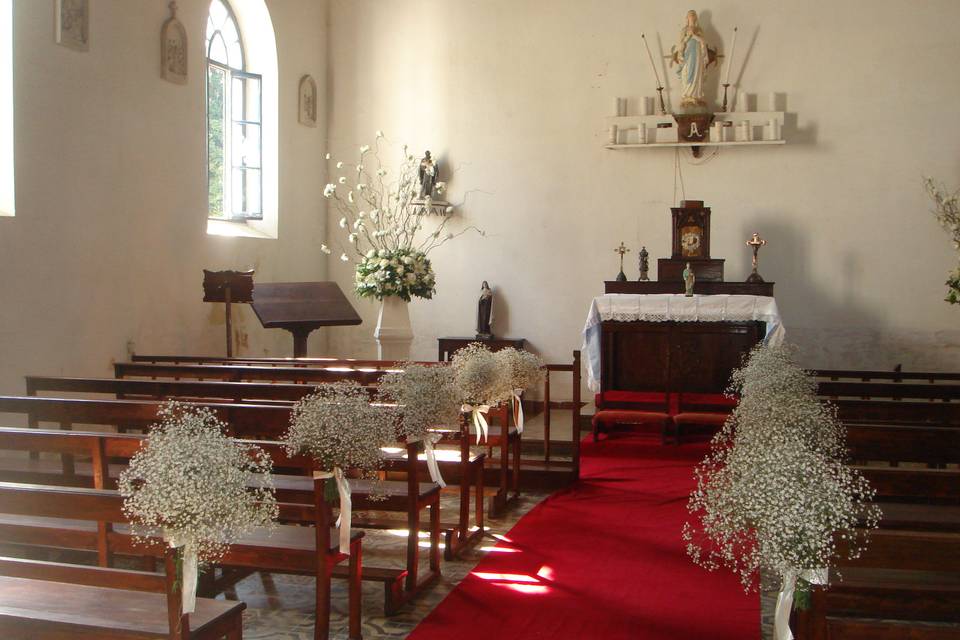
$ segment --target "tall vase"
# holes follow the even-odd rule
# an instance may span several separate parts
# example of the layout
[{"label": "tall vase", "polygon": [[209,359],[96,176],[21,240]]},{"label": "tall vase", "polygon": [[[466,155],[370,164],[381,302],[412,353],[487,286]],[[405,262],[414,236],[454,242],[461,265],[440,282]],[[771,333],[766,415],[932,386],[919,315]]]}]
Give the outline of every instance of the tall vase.
[{"label": "tall vase", "polygon": [[384,298],[381,302],[377,325],[374,333],[378,346],[378,359],[385,360],[405,360],[409,358],[413,336],[408,307],[409,303],[396,296],[390,296]]}]

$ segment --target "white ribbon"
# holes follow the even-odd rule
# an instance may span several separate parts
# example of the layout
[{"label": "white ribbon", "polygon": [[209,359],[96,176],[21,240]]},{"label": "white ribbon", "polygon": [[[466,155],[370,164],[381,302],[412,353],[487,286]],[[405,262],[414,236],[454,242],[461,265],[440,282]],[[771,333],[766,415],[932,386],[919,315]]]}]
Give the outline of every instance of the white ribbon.
[{"label": "white ribbon", "polygon": [[346,555],[350,555],[351,524],[352,506],[350,485],[341,468],[335,466],[333,472],[314,471],[314,479],[325,479],[334,478],[336,482],[340,501],[340,514],[335,524],[339,529],[339,544],[340,552]]},{"label": "white ribbon", "polygon": [[408,440],[411,442],[422,441],[424,446],[428,470],[432,481],[437,484],[442,488],[447,486],[441,475],[435,452],[435,446],[442,438],[441,434],[433,433],[427,433],[420,438]]},{"label": "white ribbon", "polygon": [[514,389],[512,392],[512,399],[514,411],[514,418],[518,433],[522,433],[524,426],[524,417],[521,397],[520,397],[524,390],[522,389]]},{"label": "white ribbon", "polygon": [[490,409],[490,405],[482,405],[474,406],[469,404],[465,404],[460,408],[464,412],[471,412],[472,421],[476,430],[477,438],[477,444],[481,443],[481,434],[485,442],[488,438],[488,432],[489,426],[483,414],[487,413]]},{"label": "white ribbon", "polygon": [[163,538],[173,550],[183,546],[183,551],[181,555],[181,581],[182,603],[182,613],[187,614],[195,612],[196,593],[198,578],[198,559],[195,546],[189,538],[181,539],[175,534],[164,531]]},{"label": "white ribbon", "polygon": [[793,635],[789,625],[790,613],[792,608],[796,583],[798,577],[803,579],[812,584],[823,585],[828,584],[828,568],[811,569],[798,572],[789,569],[782,572],[782,586],[778,596],[775,612],[774,635],[774,640],[793,640]]}]

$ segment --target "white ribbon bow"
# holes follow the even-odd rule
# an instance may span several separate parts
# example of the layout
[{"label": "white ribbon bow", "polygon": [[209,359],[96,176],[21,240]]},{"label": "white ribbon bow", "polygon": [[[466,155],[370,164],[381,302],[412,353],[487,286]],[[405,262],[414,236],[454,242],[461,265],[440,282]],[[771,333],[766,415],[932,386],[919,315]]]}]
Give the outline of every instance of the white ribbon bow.
[{"label": "white ribbon bow", "polygon": [[794,570],[783,570],[782,575],[782,586],[778,596],[775,612],[774,635],[775,640],[793,640],[793,635],[789,625],[790,614],[792,607],[795,588],[798,577],[803,579],[812,584],[823,585],[828,584],[828,568],[818,568],[820,569],[803,570],[798,573]]},{"label": "white ribbon bow", "polygon": [[514,413],[514,419],[518,433],[522,433],[524,426],[524,417],[521,397],[520,397],[524,390],[522,389],[514,389],[512,392],[512,398]]},{"label": "white ribbon bow", "polygon": [[437,433],[428,433],[419,438],[411,438],[409,442],[423,441],[428,469],[432,482],[436,483],[442,488],[447,486],[441,475],[435,452],[435,446],[443,437]]},{"label": "white ribbon bow", "polygon": [[346,555],[350,555],[351,524],[352,506],[350,485],[341,468],[335,466],[333,472],[314,471],[314,479],[325,479],[334,478],[336,482],[340,501],[340,514],[335,524],[339,529],[339,546],[340,552]]},{"label": "white ribbon bow", "polygon": [[487,413],[490,409],[490,405],[482,405],[474,406],[469,404],[465,404],[460,408],[464,412],[471,412],[472,421],[476,430],[477,438],[477,444],[481,443],[481,434],[485,442],[488,438],[488,432],[489,426],[483,414]]},{"label": "white ribbon bow", "polygon": [[176,549],[183,546],[181,572],[182,613],[186,614],[193,613],[195,609],[198,577],[198,558],[194,542],[188,538],[181,539],[177,534],[164,531],[163,538],[171,548]]}]

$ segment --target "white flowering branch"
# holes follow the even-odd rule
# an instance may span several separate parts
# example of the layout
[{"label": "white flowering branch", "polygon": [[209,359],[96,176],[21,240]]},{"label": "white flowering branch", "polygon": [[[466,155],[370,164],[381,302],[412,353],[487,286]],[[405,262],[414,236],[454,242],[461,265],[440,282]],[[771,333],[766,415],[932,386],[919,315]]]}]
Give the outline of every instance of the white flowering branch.
[{"label": "white flowering branch", "polygon": [[[934,203],[933,213],[943,228],[950,234],[954,250],[960,253],[960,202],[958,198],[960,191],[947,192],[943,186],[938,184],[930,176],[923,179],[925,191]],[[948,287],[948,295],[944,300],[952,304],[960,304],[960,265],[950,273],[945,283]]]}]

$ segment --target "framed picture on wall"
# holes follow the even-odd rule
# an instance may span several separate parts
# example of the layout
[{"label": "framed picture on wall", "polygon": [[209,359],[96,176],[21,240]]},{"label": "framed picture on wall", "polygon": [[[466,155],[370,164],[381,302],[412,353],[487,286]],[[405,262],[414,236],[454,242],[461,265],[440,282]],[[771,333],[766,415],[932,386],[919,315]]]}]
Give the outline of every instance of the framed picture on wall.
[{"label": "framed picture on wall", "polygon": [[298,119],[301,124],[312,127],[317,127],[317,86],[315,80],[309,75],[304,75],[301,79],[299,85],[299,114]]},{"label": "framed picture on wall", "polygon": [[87,51],[89,48],[90,0],[54,0],[55,8],[55,39],[57,44],[79,51]]}]

